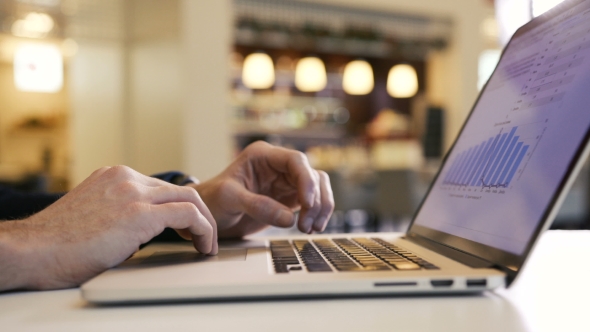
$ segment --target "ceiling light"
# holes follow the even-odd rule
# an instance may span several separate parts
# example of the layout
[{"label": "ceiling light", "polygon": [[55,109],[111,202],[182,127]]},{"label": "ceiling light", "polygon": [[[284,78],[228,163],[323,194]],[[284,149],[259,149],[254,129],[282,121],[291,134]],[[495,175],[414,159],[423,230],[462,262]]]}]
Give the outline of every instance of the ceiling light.
[{"label": "ceiling light", "polygon": [[397,98],[409,98],[414,96],[418,90],[418,78],[415,69],[411,65],[405,64],[399,64],[392,67],[389,72],[387,82],[387,90],[390,96]]},{"label": "ceiling light", "polygon": [[46,37],[49,32],[53,29],[54,25],[54,21],[50,15],[43,13],[31,12],[23,19],[16,20],[12,25],[11,30],[12,34],[19,37],[38,38],[42,38]]},{"label": "ceiling light", "polygon": [[275,81],[275,74],[272,60],[269,55],[262,53],[252,53],[245,58],[244,61],[242,75],[242,80],[245,86],[251,89],[266,89],[272,87]]},{"label": "ceiling light", "polygon": [[369,63],[363,60],[356,60],[348,63],[345,67],[343,77],[343,88],[345,92],[351,95],[365,95],[371,92],[374,87],[374,79],[372,67]]},{"label": "ceiling light", "polygon": [[327,77],[325,65],[322,60],[316,57],[307,57],[299,60],[297,63],[295,71],[295,85],[300,91],[307,92],[315,92],[323,90],[327,84]]}]

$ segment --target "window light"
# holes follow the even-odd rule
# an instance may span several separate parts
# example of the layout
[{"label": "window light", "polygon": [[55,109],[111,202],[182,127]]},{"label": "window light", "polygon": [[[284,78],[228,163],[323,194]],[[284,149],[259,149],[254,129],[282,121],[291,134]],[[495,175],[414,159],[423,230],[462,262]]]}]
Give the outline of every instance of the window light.
[{"label": "window light", "polygon": [[57,46],[48,44],[24,44],[16,49],[14,56],[14,80],[16,88],[21,91],[34,92],[54,93],[60,91],[63,86],[63,60],[60,50]]}]

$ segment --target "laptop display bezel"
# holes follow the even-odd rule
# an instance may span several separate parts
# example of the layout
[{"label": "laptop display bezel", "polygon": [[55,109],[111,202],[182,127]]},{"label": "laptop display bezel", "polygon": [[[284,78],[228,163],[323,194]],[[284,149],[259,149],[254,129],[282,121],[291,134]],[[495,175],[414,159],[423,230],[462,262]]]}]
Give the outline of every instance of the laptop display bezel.
[{"label": "laptop display bezel", "polygon": [[[407,238],[424,238],[437,243],[480,258],[486,260],[507,273],[509,282],[513,280],[525,261],[540,234],[552,220],[552,213],[560,198],[560,194],[564,191],[569,180],[579,163],[583,163],[582,157],[590,140],[590,128],[588,128],[584,137],[569,164],[566,172],[561,180],[543,214],[522,253],[519,255],[440,231],[416,224],[417,212],[414,216],[407,233]],[[563,3],[546,13],[532,20],[517,30],[502,53],[502,57],[515,38],[551,20],[564,12],[581,4],[586,0],[571,0]],[[475,102],[457,137],[446,155],[443,159],[442,163],[417,211],[422,208],[434,186],[456,143],[463,132],[487,87],[487,82]]]}]

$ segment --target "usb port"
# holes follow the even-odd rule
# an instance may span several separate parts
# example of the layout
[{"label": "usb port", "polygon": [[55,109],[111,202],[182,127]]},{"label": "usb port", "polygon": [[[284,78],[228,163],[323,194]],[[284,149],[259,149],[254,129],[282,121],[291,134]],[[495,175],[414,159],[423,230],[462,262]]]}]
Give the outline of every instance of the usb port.
[{"label": "usb port", "polygon": [[452,286],[454,281],[452,279],[449,279],[445,280],[431,280],[431,285],[435,287],[448,287]]},{"label": "usb port", "polygon": [[483,287],[487,286],[487,280],[485,279],[468,279],[467,282],[467,287]]}]

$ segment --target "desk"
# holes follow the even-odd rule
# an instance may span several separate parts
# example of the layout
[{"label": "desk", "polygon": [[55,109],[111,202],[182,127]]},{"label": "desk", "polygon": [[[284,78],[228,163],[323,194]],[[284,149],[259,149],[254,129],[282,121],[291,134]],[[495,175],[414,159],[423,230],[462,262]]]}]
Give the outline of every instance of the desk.
[{"label": "desk", "polygon": [[200,303],[109,307],[97,307],[87,304],[76,289],[40,292],[19,292],[0,295],[0,331],[9,331],[193,331],[390,331],[590,331],[590,265],[587,258],[590,253],[590,231],[550,231],[545,234],[521,277],[511,289],[471,296],[399,297],[221,303]]}]

